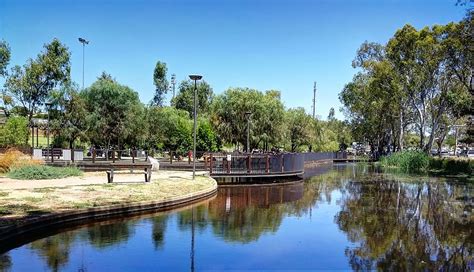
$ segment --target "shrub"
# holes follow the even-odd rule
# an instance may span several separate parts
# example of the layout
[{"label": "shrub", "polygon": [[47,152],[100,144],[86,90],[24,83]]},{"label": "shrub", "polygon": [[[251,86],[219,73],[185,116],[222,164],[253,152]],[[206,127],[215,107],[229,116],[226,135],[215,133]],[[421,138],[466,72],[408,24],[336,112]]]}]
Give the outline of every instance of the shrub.
[{"label": "shrub", "polygon": [[73,167],[64,167],[62,168],[58,167],[54,167],[42,165],[28,165],[23,167],[13,168],[7,175],[8,177],[14,179],[30,180],[39,179],[55,179],[67,177],[72,176],[82,176],[82,171],[77,168]]},{"label": "shrub", "polygon": [[0,173],[5,173],[9,171],[13,168],[16,168],[24,166],[35,165],[39,165],[43,163],[41,160],[36,160],[32,159],[29,155],[25,155],[25,154],[17,150],[12,148],[13,149],[10,149],[4,154],[0,156]]},{"label": "shrub", "polygon": [[29,132],[28,127],[28,120],[26,117],[17,116],[8,118],[3,128],[0,128],[1,135],[4,135],[0,139],[0,146],[21,146],[26,144],[28,140],[28,136]]},{"label": "shrub", "polygon": [[474,167],[474,160],[465,159],[457,158],[436,158],[434,157],[430,159],[429,169],[433,171],[437,171],[446,174],[458,174],[462,173],[466,174],[471,175]]},{"label": "shrub", "polygon": [[430,164],[430,160],[429,156],[425,153],[418,151],[403,151],[394,153],[389,156],[385,156],[380,159],[380,165],[387,167],[395,167],[400,168],[403,172],[410,173],[417,173],[424,172],[428,170]]}]

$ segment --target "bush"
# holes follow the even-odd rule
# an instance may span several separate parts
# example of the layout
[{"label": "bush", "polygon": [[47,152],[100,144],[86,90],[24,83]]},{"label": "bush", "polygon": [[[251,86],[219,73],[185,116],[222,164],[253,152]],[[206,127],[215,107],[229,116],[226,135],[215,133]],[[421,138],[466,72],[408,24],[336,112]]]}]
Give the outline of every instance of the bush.
[{"label": "bush", "polygon": [[22,117],[18,116],[19,117],[12,117],[8,118],[3,128],[0,128],[0,134],[3,136],[0,136],[0,146],[21,146],[26,144],[28,140],[29,129],[28,128],[28,120],[26,117]]},{"label": "bush", "polygon": [[23,166],[18,168],[14,168],[6,175],[10,178],[15,179],[29,180],[42,179],[55,179],[67,177],[72,176],[82,176],[82,171],[77,168],[73,167],[64,167],[62,168],[58,167],[54,167],[42,165],[29,165],[27,166]]},{"label": "bush", "polygon": [[446,174],[462,174],[460,173],[471,175],[474,168],[474,160],[455,158],[434,158],[434,157],[430,159],[429,169],[433,171],[440,172]]},{"label": "bush", "polygon": [[33,159],[28,155],[26,155],[21,152],[13,148],[8,150],[5,154],[1,155],[0,156],[0,173],[5,173],[9,171],[13,168],[16,168],[24,166],[35,165],[39,165],[43,163],[42,161]]},{"label": "bush", "polygon": [[403,151],[394,153],[389,156],[385,156],[380,159],[380,165],[387,167],[395,167],[400,168],[403,172],[408,173],[417,173],[426,172],[428,169],[430,164],[430,160],[429,156],[425,153],[418,151]]}]

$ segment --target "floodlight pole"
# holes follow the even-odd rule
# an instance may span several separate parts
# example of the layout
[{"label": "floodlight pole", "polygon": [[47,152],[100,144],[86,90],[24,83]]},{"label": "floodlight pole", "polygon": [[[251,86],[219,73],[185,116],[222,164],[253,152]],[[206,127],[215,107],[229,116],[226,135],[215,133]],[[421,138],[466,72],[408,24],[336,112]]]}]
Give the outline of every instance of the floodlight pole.
[{"label": "floodlight pole", "polygon": [[194,80],[194,116],[193,135],[193,174],[192,179],[195,180],[196,160],[196,144],[197,124],[197,80],[203,79],[201,75],[189,75],[189,79]]},{"label": "floodlight pole", "polygon": [[84,79],[85,57],[85,45],[89,43],[89,41],[83,38],[78,38],[79,42],[82,43],[83,47],[83,61],[82,82],[82,89],[84,89]]}]

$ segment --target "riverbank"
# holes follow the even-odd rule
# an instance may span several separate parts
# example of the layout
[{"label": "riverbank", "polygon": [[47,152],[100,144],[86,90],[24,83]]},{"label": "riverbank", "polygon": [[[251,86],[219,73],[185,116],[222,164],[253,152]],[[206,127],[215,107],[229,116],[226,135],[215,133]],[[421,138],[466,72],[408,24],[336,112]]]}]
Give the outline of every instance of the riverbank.
[{"label": "riverbank", "polygon": [[175,202],[182,204],[181,200],[186,199],[192,201],[194,196],[201,196],[216,190],[217,186],[215,180],[201,173],[193,182],[191,172],[161,171],[152,175],[151,183],[143,183],[143,175],[133,174],[119,175],[113,184],[108,184],[105,173],[86,173],[81,177],[73,177],[56,180],[14,180],[3,177],[0,178],[0,232],[8,227],[21,225],[26,222],[33,221],[68,212],[78,212],[83,215],[96,209],[103,209],[116,206],[125,207],[134,205],[145,206],[150,203],[156,206],[163,206],[159,203],[167,203],[171,205]]},{"label": "riverbank", "polygon": [[436,176],[457,177],[463,177],[472,180],[472,174],[474,167],[474,160],[468,158],[450,157],[434,157],[420,151],[400,151],[387,156],[381,157],[377,164],[387,169],[396,169],[405,173],[427,174]]}]

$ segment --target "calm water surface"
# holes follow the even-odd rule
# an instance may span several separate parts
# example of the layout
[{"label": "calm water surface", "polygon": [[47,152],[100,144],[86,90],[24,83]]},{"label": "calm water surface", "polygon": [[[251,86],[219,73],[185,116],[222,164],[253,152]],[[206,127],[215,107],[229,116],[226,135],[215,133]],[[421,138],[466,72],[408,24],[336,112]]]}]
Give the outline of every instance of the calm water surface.
[{"label": "calm water surface", "polygon": [[61,233],[35,241],[0,255],[0,270],[13,271],[40,271],[49,270],[72,271],[134,271],[165,270],[180,271],[193,270],[256,269],[261,270],[284,269],[335,269],[452,270],[474,270],[473,249],[474,240],[473,195],[473,185],[424,177],[403,177],[386,174],[373,173],[365,166],[338,166],[324,174],[313,177],[303,182],[280,186],[246,186],[219,188],[217,197],[209,201],[177,211],[99,223],[86,227]]}]

